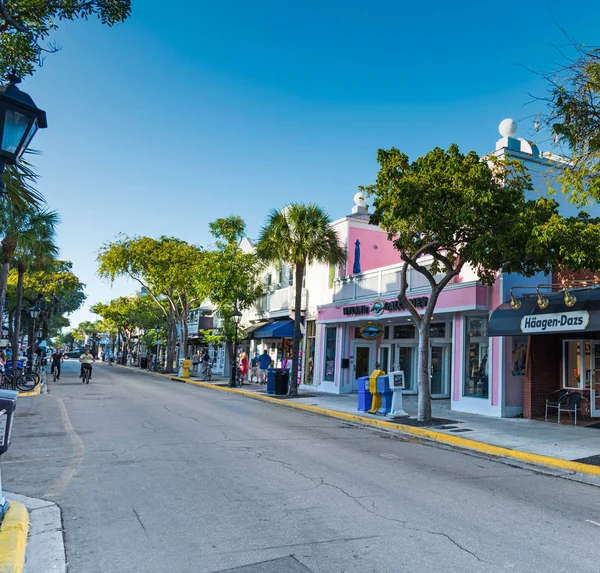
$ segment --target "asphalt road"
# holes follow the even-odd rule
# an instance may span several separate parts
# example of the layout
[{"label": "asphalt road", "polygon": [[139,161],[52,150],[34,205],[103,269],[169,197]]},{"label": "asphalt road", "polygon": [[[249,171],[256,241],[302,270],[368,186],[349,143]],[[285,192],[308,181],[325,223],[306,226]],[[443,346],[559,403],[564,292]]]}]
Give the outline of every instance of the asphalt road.
[{"label": "asphalt road", "polygon": [[146,573],[239,571],[245,573],[384,573],[557,572],[571,571],[597,573],[600,569],[600,489],[428,444],[413,438],[406,439],[242,397],[169,381],[164,378],[97,364],[91,384],[83,387],[77,377],[78,364],[66,362],[61,382],[50,384],[50,394],[19,400],[11,450],[2,459],[3,480],[6,490],[56,501],[63,510],[69,573]]}]

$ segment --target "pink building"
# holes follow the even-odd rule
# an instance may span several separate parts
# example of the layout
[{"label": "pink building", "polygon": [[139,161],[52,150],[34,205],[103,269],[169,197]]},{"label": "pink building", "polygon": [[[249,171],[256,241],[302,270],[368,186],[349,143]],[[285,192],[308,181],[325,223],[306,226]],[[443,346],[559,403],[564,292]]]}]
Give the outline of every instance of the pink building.
[{"label": "pink building", "polygon": [[[317,306],[313,383],[320,392],[345,393],[357,391],[357,378],[368,374],[377,367],[385,371],[403,370],[407,387],[406,394],[416,394],[417,364],[417,332],[409,313],[401,308],[397,301],[401,268],[400,256],[382,230],[370,224],[364,198],[357,194],[352,214],[334,223],[347,247],[348,259],[345,269],[340,269],[334,282],[330,302]],[[499,275],[493,287],[483,286],[471,268],[465,268],[459,277],[445,289],[439,299],[431,329],[429,360],[432,397],[450,399],[452,409],[500,417],[510,417],[523,413],[523,388],[528,336],[488,337],[488,325],[491,312],[510,298],[510,287],[516,285],[537,285],[548,280],[541,276],[527,278],[511,275]],[[546,154],[541,155],[534,144],[514,138],[515,127],[508,138],[501,130],[502,137],[496,144],[496,154],[509,154],[522,160],[531,172],[539,192],[546,193],[546,178],[551,167],[556,165],[556,159]],[[411,269],[409,273],[409,297],[417,304],[424,303],[431,290],[424,277]],[[376,336],[366,336],[360,332],[369,322]]]}]

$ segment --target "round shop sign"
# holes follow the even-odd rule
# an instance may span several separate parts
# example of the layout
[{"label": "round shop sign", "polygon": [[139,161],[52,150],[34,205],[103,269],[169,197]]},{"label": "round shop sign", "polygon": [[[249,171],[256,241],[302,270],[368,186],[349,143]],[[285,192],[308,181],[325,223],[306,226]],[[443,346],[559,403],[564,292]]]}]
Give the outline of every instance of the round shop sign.
[{"label": "round shop sign", "polygon": [[368,340],[375,340],[379,338],[383,335],[383,330],[382,326],[377,323],[373,322],[366,322],[360,329],[360,334],[363,339]]},{"label": "round shop sign", "polygon": [[378,299],[379,300],[374,301],[372,305],[371,310],[372,314],[376,316],[380,316],[384,313],[385,307],[384,302]]}]

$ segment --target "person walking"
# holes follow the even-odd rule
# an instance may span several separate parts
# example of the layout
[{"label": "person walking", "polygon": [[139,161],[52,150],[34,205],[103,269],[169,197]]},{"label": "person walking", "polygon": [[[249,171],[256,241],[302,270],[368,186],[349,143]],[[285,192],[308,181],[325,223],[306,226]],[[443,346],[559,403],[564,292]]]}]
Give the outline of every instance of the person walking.
[{"label": "person walking", "polygon": [[255,377],[257,382],[260,382],[259,375],[259,355],[258,351],[255,351],[253,356],[251,360],[251,371],[250,375],[249,382],[252,383]]},{"label": "person walking", "polygon": [[239,364],[240,374],[241,372],[242,384],[245,379],[248,373],[248,366],[249,366],[247,353],[243,352],[242,352],[240,356]]},{"label": "person walking", "polygon": [[271,358],[268,353],[266,348],[263,353],[259,359],[259,364],[260,384],[266,384],[267,378],[268,369],[271,363]]}]

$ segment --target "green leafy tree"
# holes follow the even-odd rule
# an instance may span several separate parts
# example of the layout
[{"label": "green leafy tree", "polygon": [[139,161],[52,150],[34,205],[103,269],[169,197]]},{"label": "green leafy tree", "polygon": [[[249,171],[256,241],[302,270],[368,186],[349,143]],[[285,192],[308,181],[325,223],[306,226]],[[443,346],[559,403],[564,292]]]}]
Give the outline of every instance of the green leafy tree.
[{"label": "green leafy tree", "polygon": [[278,264],[286,263],[295,266],[295,282],[294,331],[292,365],[292,380],[290,381],[289,394],[296,395],[298,390],[299,350],[301,335],[301,306],[303,278],[307,265],[317,263],[336,265],[345,261],[346,257],[345,251],[340,244],[338,235],[331,226],[330,218],[318,205],[293,203],[281,211],[271,210],[266,223],[260,232],[256,250],[259,257],[266,262]]},{"label": "green leafy tree", "polygon": [[[263,266],[254,253],[244,253],[239,245],[245,234],[246,225],[240,216],[232,216],[218,219],[209,224],[210,232],[216,240],[215,249],[207,252],[203,264],[201,275],[205,291],[212,304],[216,307],[222,321],[221,333],[219,337],[229,341],[228,348],[231,365],[235,364],[235,359],[233,345],[236,329],[232,316],[236,308],[240,311],[250,308],[263,293],[260,276]],[[238,341],[244,337],[243,328],[238,327]],[[205,338],[205,342],[210,342],[209,338]]]},{"label": "green leafy tree", "polygon": [[167,371],[172,371],[175,355],[175,342],[177,338],[177,326],[179,326],[183,348],[187,348],[189,311],[206,298],[206,287],[199,271],[203,267],[204,253],[201,248],[175,238],[162,236],[158,240],[147,237],[124,237],[102,246],[98,256],[100,276],[111,281],[118,277],[127,277],[133,279],[146,289],[148,294],[164,314],[168,325],[167,334]]},{"label": "green leafy tree", "polygon": [[[42,246],[35,243],[43,236],[46,243],[53,242],[55,228],[59,220],[58,214],[53,211],[45,211],[32,207],[20,209],[9,203],[0,211],[0,220],[5,237],[1,240],[2,266],[0,273],[0,316],[4,315],[8,275],[11,264],[20,245],[23,253],[29,253]],[[50,255],[56,252],[55,246],[51,251]]]},{"label": "green leafy tree", "polygon": [[571,42],[571,53],[565,48],[565,63],[545,76],[550,87],[548,97],[544,98],[548,105],[547,112],[538,117],[554,136],[560,155],[568,158],[569,162],[568,168],[561,169],[558,175],[564,193],[569,195],[572,201],[582,206],[591,200],[595,202],[600,201],[600,110],[598,103],[600,96],[600,48],[591,48]]},{"label": "green leafy tree", "polygon": [[[399,253],[402,264],[399,301],[410,312],[418,331],[418,419],[427,422],[431,417],[431,406],[428,361],[430,323],[440,294],[453,278],[457,277],[465,265],[473,266],[483,284],[493,284],[498,272],[509,272],[529,276],[539,272],[550,273],[557,264],[566,263],[578,268],[598,268],[600,261],[600,242],[585,247],[581,233],[584,227],[588,236],[598,236],[600,225],[583,214],[570,220],[579,227],[570,241],[560,234],[569,223],[559,215],[557,203],[553,199],[526,200],[525,192],[532,189],[530,178],[521,163],[495,160],[482,161],[474,151],[464,156],[455,144],[446,151],[437,148],[413,162],[397,149],[379,150],[377,156],[380,167],[375,185],[363,189],[373,194],[375,211],[370,220],[383,228]],[[427,306],[421,315],[407,297],[409,268],[423,275],[431,289]],[[567,260],[565,255],[570,246],[572,250]]]},{"label": "green leafy tree", "polygon": [[[162,313],[151,298],[137,294],[127,297],[121,297],[114,299],[107,303],[97,303],[91,307],[91,311],[101,316],[105,325],[116,330],[122,337],[123,364],[126,362],[128,353],[131,349],[131,338],[138,331],[143,331],[153,329],[161,321]],[[97,332],[104,331],[101,327]]]},{"label": "green leafy tree", "polygon": [[56,225],[58,221],[58,215],[53,212],[42,213],[34,211],[34,216],[30,217],[29,224],[23,231],[19,239],[14,260],[17,272],[17,282],[15,308],[12,332],[12,352],[14,356],[18,355],[21,319],[23,303],[24,280],[26,272],[51,271],[58,252],[58,248],[55,242],[56,238]]},{"label": "green leafy tree", "polygon": [[4,76],[13,69],[20,76],[32,74],[36,65],[41,65],[44,53],[54,52],[59,49],[49,41],[51,36],[58,28],[60,22],[65,20],[86,19],[95,16],[104,24],[111,26],[123,21],[130,15],[131,0],[0,0],[0,76]]},{"label": "green leafy tree", "polygon": [[[42,270],[25,274],[23,284],[23,309],[36,305],[40,307],[40,315],[36,322],[37,328],[41,330],[43,339],[56,334],[58,330],[69,326],[69,322],[66,316],[80,308],[86,298],[84,292],[85,286],[71,270],[72,266],[70,262],[57,260],[53,262],[50,270]],[[18,274],[16,269],[10,272],[8,282],[8,295],[7,300],[11,301],[11,306],[7,309],[10,313],[15,311]],[[22,312],[23,325],[29,332],[30,340],[34,340],[35,334],[32,320],[27,312]],[[30,355],[34,350],[33,345],[30,345]]]}]

